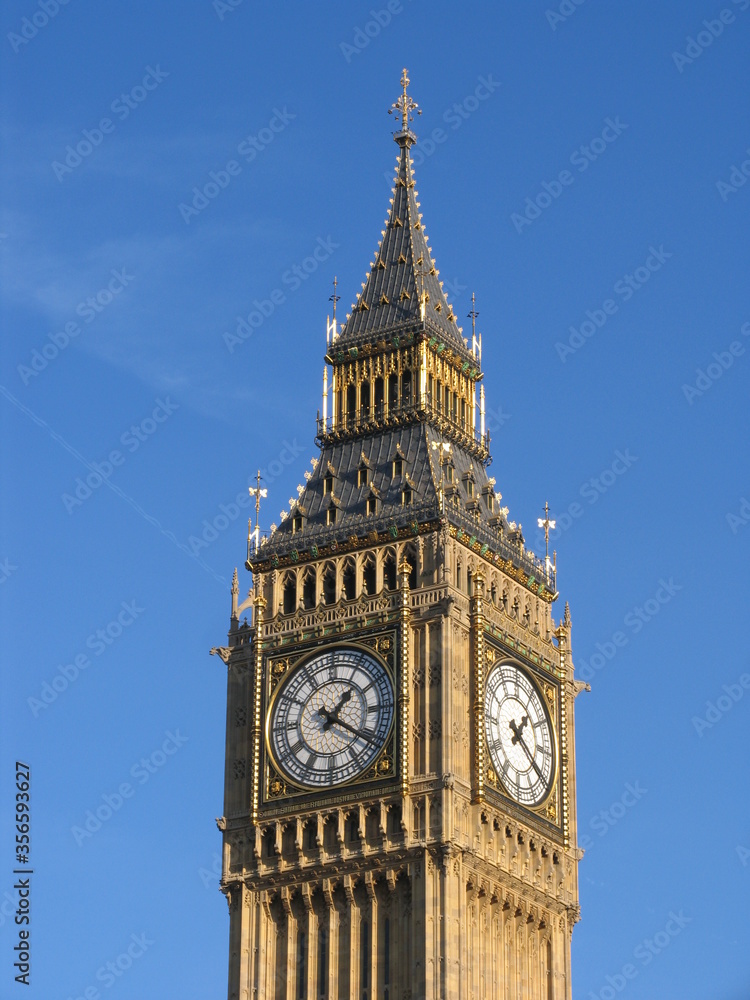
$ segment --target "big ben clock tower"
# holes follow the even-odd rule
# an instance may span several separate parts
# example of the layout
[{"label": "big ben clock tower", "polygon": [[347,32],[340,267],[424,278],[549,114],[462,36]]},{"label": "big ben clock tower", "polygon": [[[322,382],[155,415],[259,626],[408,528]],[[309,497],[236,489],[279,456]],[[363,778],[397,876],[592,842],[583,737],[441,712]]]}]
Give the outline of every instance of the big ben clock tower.
[{"label": "big ben clock tower", "polygon": [[410,155],[414,109],[405,70],[396,104],[398,161],[385,229],[357,301],[343,323],[329,322],[322,413],[316,426],[319,455],[279,527],[248,540],[252,588],[242,603],[235,571],[228,645],[217,649],[228,668],[222,883],[230,911],[229,999],[239,1000],[571,1000],[570,942],[578,911],[574,738],[574,682],[568,606],[559,622],[551,614],[557,595],[553,566],[529,552],[487,472],[490,461],[479,338],[465,339],[442,287],[422,222]]}]

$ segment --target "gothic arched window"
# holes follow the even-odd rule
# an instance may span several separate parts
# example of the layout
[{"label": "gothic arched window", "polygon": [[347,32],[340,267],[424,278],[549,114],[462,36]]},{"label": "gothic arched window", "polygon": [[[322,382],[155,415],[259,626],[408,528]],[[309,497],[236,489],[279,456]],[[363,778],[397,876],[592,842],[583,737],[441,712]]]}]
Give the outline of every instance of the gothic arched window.
[{"label": "gothic arched window", "polygon": [[296,611],[297,601],[297,595],[296,574],[290,573],[284,578],[283,595],[283,610],[284,614],[291,614]]},{"label": "gothic arched window", "polygon": [[353,561],[349,560],[345,565],[342,577],[344,595],[346,600],[353,600],[356,595],[356,578],[355,567]]}]

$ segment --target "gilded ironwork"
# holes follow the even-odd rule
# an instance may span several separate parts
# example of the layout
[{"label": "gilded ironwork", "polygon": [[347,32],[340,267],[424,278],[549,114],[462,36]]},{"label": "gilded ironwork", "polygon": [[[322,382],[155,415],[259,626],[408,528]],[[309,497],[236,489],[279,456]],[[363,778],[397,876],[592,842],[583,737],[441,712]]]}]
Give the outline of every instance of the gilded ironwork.
[{"label": "gilded ironwork", "polygon": [[484,679],[485,665],[483,601],[484,597],[484,576],[479,572],[474,579],[474,594],[472,602],[471,623],[472,669],[474,693],[473,713],[474,723],[474,785],[472,801],[476,803],[482,802],[484,798],[485,766],[484,699]]},{"label": "gilded ironwork", "polygon": [[260,796],[260,771],[261,749],[262,719],[262,693],[263,659],[262,647],[263,633],[263,613],[267,603],[264,597],[259,595],[254,600],[255,616],[255,672],[253,688],[253,702],[252,711],[253,719],[252,742],[252,797],[251,820],[252,824],[257,825]]},{"label": "gilded ironwork", "polygon": [[403,559],[399,567],[401,595],[401,663],[398,707],[400,716],[400,754],[401,788],[402,796],[407,796],[409,787],[409,712],[410,690],[410,620],[411,616],[409,576],[411,568],[407,560]]}]

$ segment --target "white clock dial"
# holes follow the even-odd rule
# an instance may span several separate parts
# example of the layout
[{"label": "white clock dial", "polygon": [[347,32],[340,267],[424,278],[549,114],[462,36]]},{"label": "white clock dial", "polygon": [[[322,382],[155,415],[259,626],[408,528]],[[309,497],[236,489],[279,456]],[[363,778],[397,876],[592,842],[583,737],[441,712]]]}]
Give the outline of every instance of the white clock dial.
[{"label": "white clock dial", "polygon": [[394,710],[393,686],[388,672],[382,664],[366,652],[355,648],[334,648],[318,654],[296,668],[282,684],[275,696],[268,719],[268,742],[278,769],[295,783],[313,788],[334,786],[350,781],[371,765],[384,745],[392,725]]},{"label": "white clock dial", "polygon": [[485,712],[485,734],[491,760],[499,779],[512,797],[522,805],[538,806],[549,794],[555,774],[555,745],[551,722],[537,689],[525,671],[510,662],[492,668],[486,681]]}]

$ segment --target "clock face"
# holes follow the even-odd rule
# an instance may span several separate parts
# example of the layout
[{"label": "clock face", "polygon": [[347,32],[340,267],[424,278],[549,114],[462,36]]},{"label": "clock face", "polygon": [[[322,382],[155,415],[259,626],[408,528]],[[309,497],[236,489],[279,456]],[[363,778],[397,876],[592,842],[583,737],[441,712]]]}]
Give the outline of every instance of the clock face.
[{"label": "clock face", "polygon": [[368,768],[374,761],[388,737],[394,715],[394,697],[392,681],[385,667],[365,651],[354,648],[334,648],[318,654],[297,667],[282,684],[274,698],[268,720],[268,742],[277,766],[293,782],[310,788],[331,787],[350,781]]},{"label": "clock face", "polygon": [[492,763],[500,780],[511,796],[522,805],[538,806],[549,794],[555,774],[555,745],[552,726],[538,690],[525,671],[510,662],[492,668],[486,681],[485,714],[485,735]]}]

